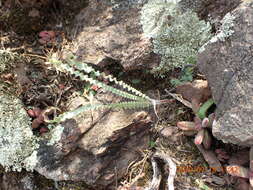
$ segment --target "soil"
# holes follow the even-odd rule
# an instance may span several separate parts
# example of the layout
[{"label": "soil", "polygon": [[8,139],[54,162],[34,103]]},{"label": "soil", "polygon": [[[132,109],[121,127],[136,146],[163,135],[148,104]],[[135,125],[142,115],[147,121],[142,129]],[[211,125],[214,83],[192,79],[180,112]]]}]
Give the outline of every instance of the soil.
[{"label": "soil", "polygon": [[[2,0],[2,6],[0,6],[0,49],[4,49],[19,54],[18,58],[14,60],[14,64],[8,70],[1,74],[1,80],[9,91],[20,97],[27,109],[36,107],[42,109],[51,106],[57,107],[64,111],[64,103],[72,93],[84,93],[83,89],[86,85],[76,78],[59,72],[45,64],[48,58],[54,53],[59,52],[66,47],[71,47],[71,40],[67,38],[72,25],[74,16],[88,4],[81,0],[72,0],[70,4],[66,1],[54,1],[46,0],[36,1]],[[224,173],[215,172],[211,171],[201,154],[194,145],[192,137],[183,136],[181,132],[175,127],[178,121],[193,121],[194,116],[193,111],[177,101],[163,105],[159,107],[159,121],[153,131],[152,139],[149,150],[143,151],[140,161],[131,164],[124,178],[118,181],[118,186],[123,185],[128,186],[132,185],[141,186],[147,185],[152,177],[152,168],[150,164],[150,155],[156,150],[165,152],[172,157],[178,166],[179,171],[175,179],[175,185],[176,189],[210,189],[217,190],[234,189],[233,181]],[[175,70],[162,79],[154,77],[150,72],[138,71],[124,72],[117,62],[107,68],[103,68],[104,71],[108,71],[120,79],[124,80],[133,86],[153,96],[157,99],[162,99],[169,98],[165,89],[171,92],[175,90],[169,81],[173,78],[178,78],[181,74],[181,70]],[[93,190],[82,183],[72,182],[59,182],[58,184],[45,178],[37,173],[34,173],[36,183],[40,189],[46,190],[55,189],[68,190],[72,189]],[[38,34],[42,31],[53,31],[56,36],[53,41],[43,44],[39,42],[40,38]],[[213,149],[221,148],[231,154],[241,148],[231,145],[226,145],[215,139]],[[174,134],[173,138],[164,137],[160,132],[164,127],[171,127]],[[168,174],[168,168],[163,171],[164,180],[160,190],[165,189],[165,178]],[[202,172],[198,172],[193,169],[199,166],[206,169]],[[195,71],[194,74],[195,79],[204,78]],[[39,129],[35,129],[34,133],[40,136]],[[186,167],[189,167],[185,170],[179,170]],[[2,176],[4,171],[0,170]]]}]

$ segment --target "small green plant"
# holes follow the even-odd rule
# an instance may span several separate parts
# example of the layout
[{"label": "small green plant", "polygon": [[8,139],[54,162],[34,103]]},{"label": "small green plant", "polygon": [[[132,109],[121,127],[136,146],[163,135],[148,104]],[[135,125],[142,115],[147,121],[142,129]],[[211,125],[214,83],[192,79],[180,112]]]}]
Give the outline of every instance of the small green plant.
[{"label": "small green plant", "polygon": [[193,68],[191,67],[187,67],[183,69],[182,72],[181,76],[178,78],[174,78],[170,80],[170,82],[173,86],[177,86],[182,84],[186,82],[191,82],[193,79]]},{"label": "small green plant", "polygon": [[156,142],[151,140],[150,142],[149,140],[149,147],[152,148],[150,149],[155,148],[156,144]]},{"label": "small green plant", "polygon": [[[83,81],[89,82],[91,85],[95,85],[99,88],[102,88],[114,94],[122,97],[129,100],[117,103],[103,104],[87,104],[78,108],[75,110],[64,113],[60,115],[51,122],[56,122],[58,123],[74,117],[79,114],[85,111],[91,110],[104,109],[112,108],[113,109],[126,109],[143,108],[153,106],[156,111],[156,105],[169,102],[168,100],[157,100],[149,98],[148,96],[137,90],[131,86],[127,84],[122,81],[118,81],[117,79],[110,75],[106,75],[104,72],[96,71],[93,67],[89,66],[85,63],[80,62],[76,60],[76,58],[72,55],[67,58],[64,62],[55,57],[51,58],[48,63],[53,64],[57,70],[62,72],[66,72],[78,77]],[[97,77],[101,77],[121,88],[123,88],[123,90],[108,85],[96,79]]]},{"label": "small green plant", "polygon": [[210,99],[204,103],[203,104],[199,109],[196,115],[201,119],[205,119],[203,118],[207,117],[207,112],[209,108],[213,105],[214,105],[214,100],[212,99]]}]

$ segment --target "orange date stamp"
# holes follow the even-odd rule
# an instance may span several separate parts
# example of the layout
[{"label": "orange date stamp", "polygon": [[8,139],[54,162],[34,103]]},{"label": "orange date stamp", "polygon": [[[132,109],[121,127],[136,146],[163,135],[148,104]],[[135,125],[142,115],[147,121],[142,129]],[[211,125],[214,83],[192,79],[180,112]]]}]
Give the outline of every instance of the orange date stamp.
[{"label": "orange date stamp", "polygon": [[209,167],[201,165],[194,166],[190,165],[180,165],[178,166],[177,167],[177,172],[180,173],[202,173],[209,172],[213,173],[220,172],[225,172],[225,168],[223,167]]}]

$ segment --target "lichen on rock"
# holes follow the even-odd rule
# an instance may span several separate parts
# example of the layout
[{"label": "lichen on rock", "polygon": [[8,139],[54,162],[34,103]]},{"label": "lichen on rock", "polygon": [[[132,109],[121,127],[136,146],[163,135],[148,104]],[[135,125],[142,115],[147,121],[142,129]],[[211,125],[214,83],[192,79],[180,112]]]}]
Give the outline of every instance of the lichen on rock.
[{"label": "lichen on rock", "polygon": [[155,38],[162,32],[163,28],[169,26],[169,18],[178,14],[177,11],[178,11],[176,8],[176,4],[172,2],[168,2],[161,0],[156,1],[152,0],[149,0],[143,7],[141,11],[141,15],[140,22],[141,23],[145,38],[146,37],[151,38]]},{"label": "lichen on rock", "polygon": [[27,170],[33,170],[33,169],[37,162],[36,157],[36,152],[34,152],[38,147],[37,141],[30,127],[31,123],[29,118],[26,113],[20,100],[14,96],[4,93],[0,85],[0,119],[1,117],[0,124],[0,163],[6,170],[21,171],[23,167]]},{"label": "lichen on rock", "polygon": [[204,51],[206,46],[211,43],[214,43],[218,41],[222,41],[223,42],[228,38],[234,33],[234,29],[233,31],[235,16],[233,15],[229,12],[230,13],[227,13],[221,21],[220,20],[221,25],[216,34],[207,42],[202,46],[199,50],[200,53]]},{"label": "lichen on rock", "polygon": [[209,43],[203,52],[198,55],[198,61],[197,65],[200,72],[204,74],[208,81],[210,87],[212,91],[212,95],[217,107],[215,112],[216,120],[212,127],[212,132],[215,137],[226,143],[231,143],[243,146],[253,146],[253,121],[252,117],[253,113],[252,99],[253,95],[253,58],[252,54],[253,30],[253,2],[252,0],[248,2],[244,2],[229,14],[227,16],[224,20],[226,24],[221,28],[231,32],[225,32],[224,35],[233,34],[225,41],[219,40],[213,43]]},{"label": "lichen on rock", "polygon": [[48,145],[53,145],[58,142],[59,142],[63,133],[64,127],[60,124],[59,124],[55,126],[50,133],[50,138],[47,144]]},{"label": "lichen on rock", "polygon": [[161,62],[159,66],[153,69],[153,72],[159,76],[163,76],[163,74],[175,67],[184,67],[184,65],[196,63],[196,56],[198,51],[200,47],[204,44],[212,37],[211,30],[211,25],[202,20],[200,20],[195,12],[188,10],[186,12],[182,12],[178,6],[179,0],[159,0],[155,1],[153,0],[149,0],[149,2],[143,6],[141,16],[141,22],[145,36],[149,38],[153,38],[153,44],[154,48],[153,51],[161,56]]},{"label": "lichen on rock", "polygon": [[136,7],[142,5],[142,4],[147,2],[149,0],[110,0],[109,2],[112,4],[114,9],[126,9],[130,7],[130,6],[134,6]]}]

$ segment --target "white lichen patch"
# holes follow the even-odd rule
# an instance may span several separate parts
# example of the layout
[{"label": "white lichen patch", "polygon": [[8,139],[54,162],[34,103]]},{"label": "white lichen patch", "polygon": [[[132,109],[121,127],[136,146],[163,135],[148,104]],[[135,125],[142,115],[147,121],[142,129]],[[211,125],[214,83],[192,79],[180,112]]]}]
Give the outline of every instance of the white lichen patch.
[{"label": "white lichen patch", "polygon": [[[218,33],[209,41],[215,41],[219,40],[221,41],[225,41],[225,39],[231,36],[234,32],[233,28],[234,24],[234,21],[236,17],[231,14],[232,13],[227,13],[221,21],[221,26],[219,30],[218,29]],[[213,40],[216,39],[218,40]]]},{"label": "white lichen patch", "polygon": [[37,151],[33,151],[33,153],[28,157],[24,160],[25,168],[27,171],[32,171],[36,166],[38,162]]},{"label": "white lichen patch", "polygon": [[234,21],[236,17],[230,13],[227,13],[221,21],[221,25],[216,35],[215,35],[199,49],[199,52],[203,52],[208,44],[214,43],[218,41],[224,41],[231,36],[234,32],[233,28],[234,26]]},{"label": "white lichen patch", "polygon": [[0,163],[6,170],[21,171],[23,167],[28,170],[33,170],[34,164],[30,162],[24,161],[32,155],[34,159],[34,152],[39,146],[33,133],[30,126],[31,126],[30,118],[27,115],[20,100],[13,96],[5,94],[0,85],[0,147]]},{"label": "white lichen patch", "polygon": [[153,69],[153,72],[159,76],[163,76],[166,72],[176,67],[180,67],[182,68],[186,65],[191,64],[195,64],[198,51],[200,47],[204,44],[212,37],[211,30],[211,24],[199,19],[196,13],[189,10],[185,12],[181,12],[178,4],[179,0],[149,0],[149,2],[143,6],[140,19],[145,37],[152,38],[153,45],[154,47],[153,51],[161,56],[161,62],[159,66]]},{"label": "white lichen patch", "polygon": [[148,0],[111,0],[107,2],[110,2],[114,9],[120,10],[121,8],[121,10],[128,9],[130,7],[137,7],[142,4],[146,2]]},{"label": "white lichen patch", "polygon": [[158,36],[162,31],[164,27],[168,27],[170,22],[169,18],[174,16],[178,14],[176,8],[176,4],[171,1],[172,2],[167,2],[163,0],[149,0],[149,2],[144,5],[142,9],[141,14],[140,22],[142,26],[145,37],[152,38],[154,38]]},{"label": "white lichen patch", "polygon": [[62,125],[59,124],[53,128],[50,133],[51,137],[50,135],[50,139],[47,144],[48,145],[53,145],[58,142],[59,142],[62,136],[64,128]]}]

